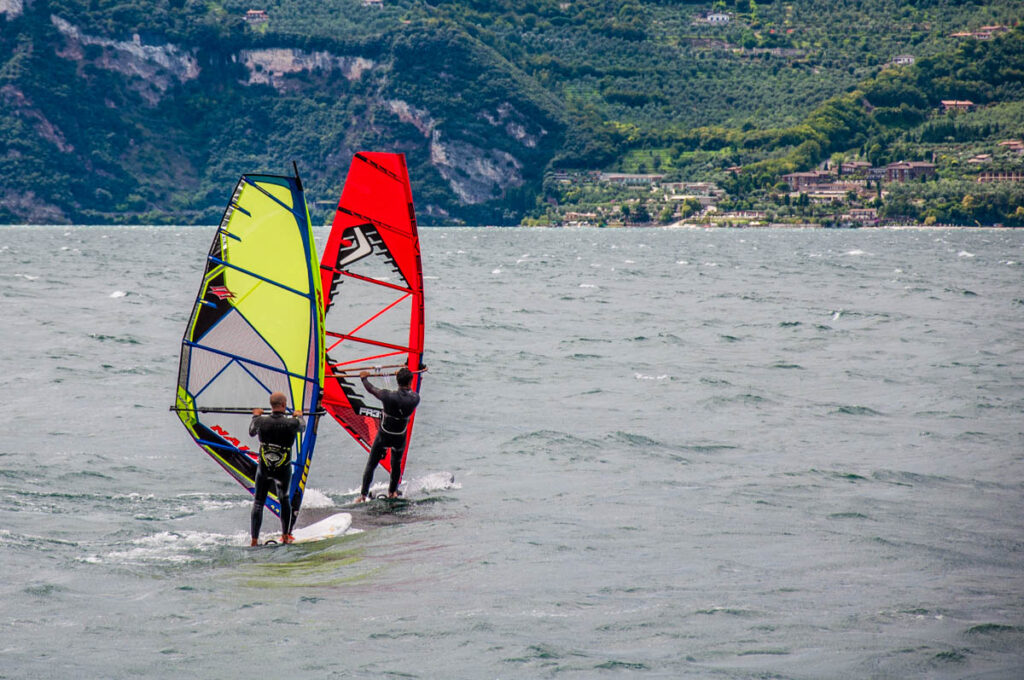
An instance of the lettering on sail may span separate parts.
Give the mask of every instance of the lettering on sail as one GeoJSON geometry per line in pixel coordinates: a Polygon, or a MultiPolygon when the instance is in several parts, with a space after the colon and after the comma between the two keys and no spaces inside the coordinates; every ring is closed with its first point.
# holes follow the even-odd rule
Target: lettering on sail
{"type": "Polygon", "coordinates": [[[210,428],[228,442],[235,446],[238,450],[246,452],[250,451],[249,447],[241,445],[240,440],[230,435],[230,433],[218,425],[214,425],[210,428]]]}

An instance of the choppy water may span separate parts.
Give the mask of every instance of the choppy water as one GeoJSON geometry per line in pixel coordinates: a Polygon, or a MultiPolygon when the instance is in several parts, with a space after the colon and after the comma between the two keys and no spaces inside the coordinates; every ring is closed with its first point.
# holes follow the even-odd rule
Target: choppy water
{"type": "MultiPolygon", "coordinates": [[[[179,344],[212,230],[196,228],[0,228],[0,380],[7,418],[0,444],[0,678],[266,677],[400,678],[1020,678],[1024,664],[1024,230],[748,231],[435,229],[423,233],[430,366],[407,473],[411,505],[392,511],[365,508],[353,516],[362,533],[318,544],[247,550],[248,499],[190,440],[170,412],[179,344]]],[[[302,523],[338,510],[357,484],[364,457],[331,422],[323,422],[302,523]]]]}

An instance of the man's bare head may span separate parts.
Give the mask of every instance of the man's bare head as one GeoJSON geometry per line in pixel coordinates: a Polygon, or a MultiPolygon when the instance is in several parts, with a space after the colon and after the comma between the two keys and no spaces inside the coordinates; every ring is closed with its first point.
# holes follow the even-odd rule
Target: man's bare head
{"type": "Polygon", "coordinates": [[[287,404],[287,398],[282,392],[275,392],[270,395],[269,400],[272,410],[277,411],[285,411],[287,404]]]}

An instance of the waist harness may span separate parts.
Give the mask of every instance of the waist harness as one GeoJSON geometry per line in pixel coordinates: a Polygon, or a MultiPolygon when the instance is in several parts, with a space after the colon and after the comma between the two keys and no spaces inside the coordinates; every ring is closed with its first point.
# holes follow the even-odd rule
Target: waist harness
{"type": "Polygon", "coordinates": [[[260,458],[266,468],[277,469],[290,462],[291,446],[282,446],[270,443],[263,443],[260,447],[260,458]]]}
{"type": "Polygon", "coordinates": [[[399,418],[385,414],[381,420],[381,430],[390,435],[400,435],[405,434],[408,424],[408,418],[399,418]],[[386,424],[390,426],[395,429],[389,429],[386,424]],[[400,429],[397,429],[396,425],[401,425],[400,429]]]}

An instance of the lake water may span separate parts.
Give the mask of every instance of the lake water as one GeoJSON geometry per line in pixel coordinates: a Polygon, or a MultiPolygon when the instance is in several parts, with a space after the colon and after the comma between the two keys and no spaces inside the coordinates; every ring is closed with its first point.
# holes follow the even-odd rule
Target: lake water
{"type": "MultiPolygon", "coordinates": [[[[180,342],[213,228],[0,228],[1,382],[8,419],[0,443],[1,678],[1018,678],[1024,668],[1024,230],[601,230],[425,229],[422,235],[427,302],[427,374],[405,481],[409,505],[353,511],[359,533],[320,543],[250,550],[247,537],[249,498],[190,439],[168,407],[173,397],[180,342]]],[[[357,487],[365,455],[331,420],[323,421],[300,525],[343,509],[357,487]]]]}

